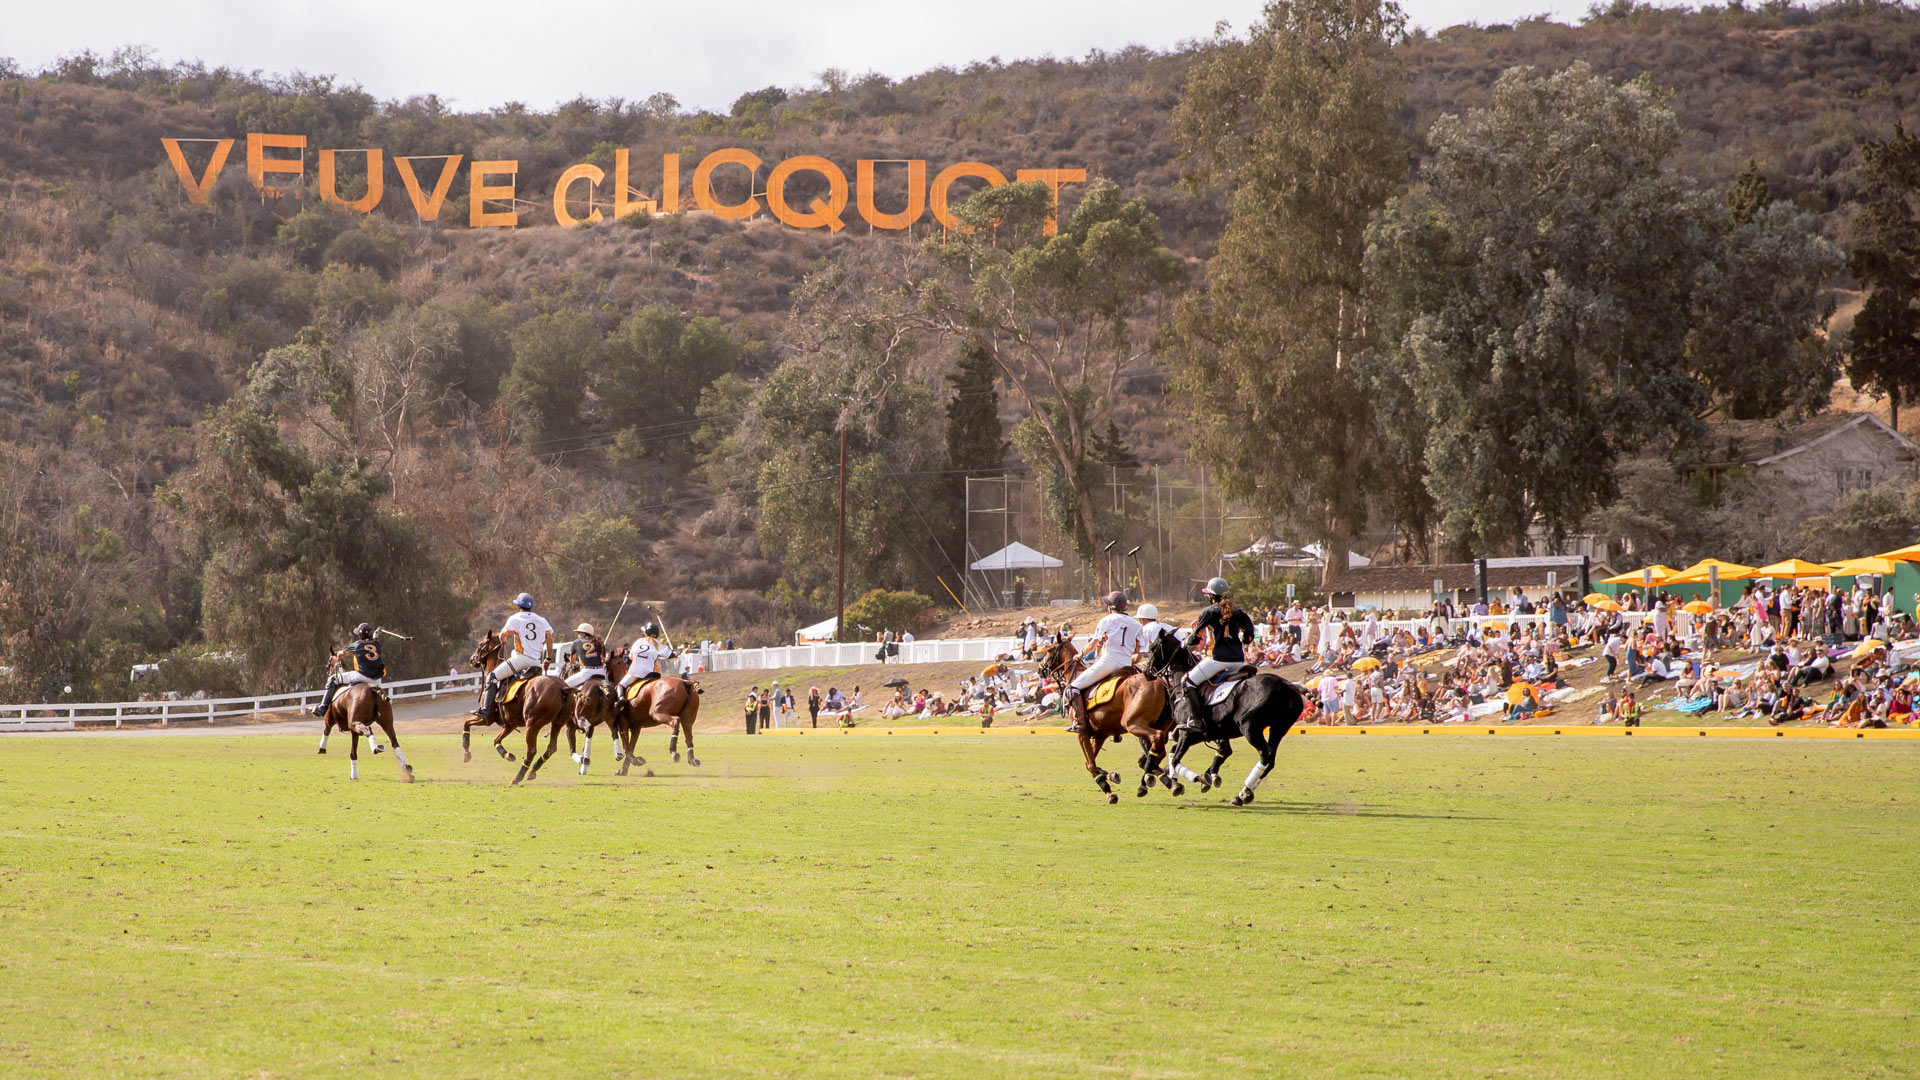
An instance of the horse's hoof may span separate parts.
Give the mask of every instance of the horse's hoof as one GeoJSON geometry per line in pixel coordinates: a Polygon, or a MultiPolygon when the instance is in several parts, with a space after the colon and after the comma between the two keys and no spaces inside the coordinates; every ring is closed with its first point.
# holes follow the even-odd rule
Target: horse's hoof
{"type": "Polygon", "coordinates": [[[633,765],[646,766],[646,760],[642,757],[636,755],[629,759],[633,765]]]}
{"type": "Polygon", "coordinates": [[[414,770],[410,763],[402,765],[406,774],[411,778],[414,774],[414,770]]]}
{"type": "Polygon", "coordinates": [[[1184,785],[1176,781],[1171,787],[1170,794],[1176,797],[1184,796],[1185,792],[1184,785]]]}
{"type": "Polygon", "coordinates": [[[1207,774],[1206,779],[1209,788],[1218,787],[1222,786],[1222,780],[1219,774],[1216,772],[1207,774]]]}
{"type": "Polygon", "coordinates": [[[570,755],[573,762],[577,764],[583,764],[584,760],[579,753],[574,753],[570,755]]]}
{"type": "Polygon", "coordinates": [[[699,760],[689,755],[687,759],[688,764],[693,767],[699,767],[701,764],[699,760]]]}
{"type": "Polygon", "coordinates": [[[619,761],[623,760],[623,752],[617,749],[613,752],[614,760],[619,761]]]}
{"type": "Polygon", "coordinates": [[[1107,800],[1110,805],[1118,802],[1119,800],[1117,793],[1108,793],[1107,800]]]}
{"type": "Polygon", "coordinates": [[[518,760],[515,754],[507,751],[504,755],[506,761],[511,762],[515,762],[518,760]]]}
{"type": "Polygon", "coordinates": [[[470,763],[472,759],[472,756],[469,750],[463,750],[463,763],[470,763]]]}
{"type": "Polygon", "coordinates": [[[680,753],[676,751],[672,754],[672,758],[673,762],[678,763],[681,759],[680,753]]]}
{"type": "Polygon", "coordinates": [[[647,769],[643,774],[644,777],[652,777],[656,774],[650,769],[647,769]]]}
{"type": "Polygon", "coordinates": [[[1149,787],[1153,786],[1158,778],[1157,775],[1149,772],[1144,774],[1142,782],[1143,789],[1149,787]]]}
{"type": "Polygon", "coordinates": [[[317,754],[322,755],[326,755],[327,751],[325,747],[321,747],[317,749],[317,754]]]}
{"type": "Polygon", "coordinates": [[[376,756],[385,752],[385,747],[375,744],[373,747],[373,754],[376,756]]]}

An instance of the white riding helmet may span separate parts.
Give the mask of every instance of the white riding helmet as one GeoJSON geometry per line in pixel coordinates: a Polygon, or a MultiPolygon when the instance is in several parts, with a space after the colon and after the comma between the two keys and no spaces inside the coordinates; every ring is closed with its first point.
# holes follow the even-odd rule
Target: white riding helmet
{"type": "Polygon", "coordinates": [[[589,623],[583,622],[576,627],[575,632],[578,634],[583,634],[591,636],[598,636],[595,628],[589,623]]]}
{"type": "Polygon", "coordinates": [[[1158,607],[1148,602],[1139,606],[1136,613],[1136,618],[1147,620],[1157,620],[1159,617],[1158,607]]]}

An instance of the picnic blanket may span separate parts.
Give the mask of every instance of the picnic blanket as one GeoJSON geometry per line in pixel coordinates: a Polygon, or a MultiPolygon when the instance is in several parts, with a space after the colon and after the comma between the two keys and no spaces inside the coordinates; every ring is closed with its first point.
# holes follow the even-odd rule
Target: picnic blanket
{"type": "Polygon", "coordinates": [[[1674,699],[1656,706],[1690,715],[1703,713],[1713,706],[1713,700],[1710,695],[1689,699],[1674,699]]]}

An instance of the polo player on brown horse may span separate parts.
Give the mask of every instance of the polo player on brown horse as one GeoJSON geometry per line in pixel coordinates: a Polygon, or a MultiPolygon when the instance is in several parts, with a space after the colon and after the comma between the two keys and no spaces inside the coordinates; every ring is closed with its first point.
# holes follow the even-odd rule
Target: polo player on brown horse
{"type": "Polygon", "coordinates": [[[329,735],[336,727],[350,733],[350,778],[357,780],[357,753],[360,736],[366,736],[375,756],[384,751],[373,732],[376,725],[386,732],[401,770],[403,782],[413,782],[413,771],[400,749],[394,726],[391,704],[379,687],[386,671],[371,624],[363,623],[356,628],[354,642],[333,655],[329,666],[339,668],[330,678],[317,711],[324,719],[318,753],[325,755],[329,735]]]}
{"type": "Polygon", "coordinates": [[[609,677],[626,688],[620,692],[614,728],[621,740],[621,750],[615,753],[623,762],[616,775],[625,775],[630,764],[646,764],[634,752],[641,729],[665,725],[669,730],[669,751],[674,761],[679,761],[678,740],[685,736],[687,764],[698,767],[700,763],[694,753],[693,728],[698,715],[702,691],[696,683],[683,677],[660,674],[656,671],[642,672],[637,679],[629,679],[629,657],[622,657],[609,664],[609,677]]]}
{"type": "MultiPolygon", "coordinates": [[[[1097,704],[1091,704],[1092,689],[1081,729],[1076,731],[1088,771],[1111,803],[1119,801],[1109,782],[1120,782],[1120,774],[1106,772],[1096,761],[1105,740],[1133,733],[1139,740],[1144,752],[1139,762],[1144,774],[1135,795],[1144,797],[1155,778],[1173,723],[1164,684],[1129,666],[1119,669],[1111,678],[1119,680],[1110,697],[1097,704]]],[[[1085,671],[1085,665],[1069,634],[1044,649],[1042,671],[1066,683],[1085,671]]],[[[1076,692],[1065,688],[1062,693],[1071,694],[1076,692]]]]}
{"type": "MultiPolygon", "coordinates": [[[[563,728],[571,731],[573,691],[560,679],[541,673],[513,681],[519,686],[516,691],[511,683],[503,691],[492,718],[477,715],[464,722],[462,731],[463,761],[470,761],[470,732],[475,727],[497,722],[502,729],[493,744],[497,753],[507,761],[517,760],[501,744],[508,733],[524,726],[526,734],[525,757],[512,783],[516,785],[535,776],[541,767],[556,751],[559,734],[563,728]],[[548,732],[548,747],[536,760],[538,738],[543,729],[548,732]]],[[[484,672],[502,662],[511,648],[506,637],[489,631],[470,656],[470,666],[484,672]]]]}

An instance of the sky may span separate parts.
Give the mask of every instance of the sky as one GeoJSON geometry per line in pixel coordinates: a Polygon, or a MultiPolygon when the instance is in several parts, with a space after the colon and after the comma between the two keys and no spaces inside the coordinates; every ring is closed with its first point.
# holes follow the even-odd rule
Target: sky
{"type": "MultiPolygon", "coordinates": [[[[987,0],[933,4],[880,0],[731,0],[708,7],[679,0],[573,0],[547,5],[481,0],[96,0],[85,3],[34,3],[6,0],[0,4],[0,53],[32,71],[87,48],[104,55],[123,45],[147,45],[164,62],[195,58],[212,66],[336,75],[385,100],[435,92],[461,110],[487,109],[514,100],[542,110],[575,97],[643,99],[664,90],[687,107],[724,111],[740,93],[770,85],[810,88],[828,67],[903,78],[943,64],[958,67],[975,60],[1082,56],[1092,48],[1114,49],[1135,43],[1163,51],[1186,39],[1209,37],[1220,20],[1242,29],[1259,17],[1260,0],[987,0]]],[[[1573,22],[1588,5],[1560,0],[1402,0],[1413,24],[1434,30],[1469,21],[1487,24],[1542,14],[1573,22]]]]}

